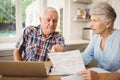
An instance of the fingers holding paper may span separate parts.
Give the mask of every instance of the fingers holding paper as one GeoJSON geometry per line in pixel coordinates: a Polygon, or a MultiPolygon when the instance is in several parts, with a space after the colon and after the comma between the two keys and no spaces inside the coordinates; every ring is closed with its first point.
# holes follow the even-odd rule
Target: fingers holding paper
{"type": "Polygon", "coordinates": [[[64,47],[60,44],[55,44],[57,45],[52,46],[51,52],[64,52],[65,51],[64,47]]]}
{"type": "Polygon", "coordinates": [[[98,80],[98,73],[94,71],[88,70],[84,70],[86,71],[81,71],[77,73],[78,75],[82,76],[83,80],[98,80]]]}

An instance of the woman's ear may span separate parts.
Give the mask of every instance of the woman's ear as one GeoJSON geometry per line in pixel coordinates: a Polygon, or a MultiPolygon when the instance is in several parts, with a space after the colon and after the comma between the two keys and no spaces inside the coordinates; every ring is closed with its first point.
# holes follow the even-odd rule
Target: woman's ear
{"type": "Polygon", "coordinates": [[[106,27],[107,28],[111,27],[113,23],[113,21],[111,20],[107,22],[106,27]]]}

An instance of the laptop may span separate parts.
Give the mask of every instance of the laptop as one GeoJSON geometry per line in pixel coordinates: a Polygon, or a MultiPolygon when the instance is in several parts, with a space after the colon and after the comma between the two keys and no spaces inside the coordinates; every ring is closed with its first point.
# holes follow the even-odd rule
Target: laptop
{"type": "Polygon", "coordinates": [[[47,70],[44,62],[30,61],[32,62],[24,61],[17,61],[19,62],[13,61],[0,61],[0,75],[5,76],[33,76],[46,77],[48,73],[49,69],[47,70]]]}

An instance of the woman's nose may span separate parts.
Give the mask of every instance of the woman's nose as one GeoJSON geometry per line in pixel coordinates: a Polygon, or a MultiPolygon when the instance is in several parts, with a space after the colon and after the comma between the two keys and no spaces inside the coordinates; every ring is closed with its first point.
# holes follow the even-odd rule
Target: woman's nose
{"type": "Polygon", "coordinates": [[[91,29],[93,26],[93,22],[91,20],[90,25],[91,29]]]}

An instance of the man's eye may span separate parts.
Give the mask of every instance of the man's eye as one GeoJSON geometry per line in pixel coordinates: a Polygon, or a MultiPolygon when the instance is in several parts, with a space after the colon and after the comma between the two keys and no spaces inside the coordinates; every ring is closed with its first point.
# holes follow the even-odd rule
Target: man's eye
{"type": "Polygon", "coordinates": [[[57,20],[53,20],[53,22],[57,22],[57,20]]]}
{"type": "Polygon", "coordinates": [[[55,19],[45,19],[46,22],[51,22],[49,21],[55,22],[59,21],[55,19]]]}
{"type": "Polygon", "coordinates": [[[46,19],[47,22],[51,21],[49,20],[51,19],[46,19]]]}

